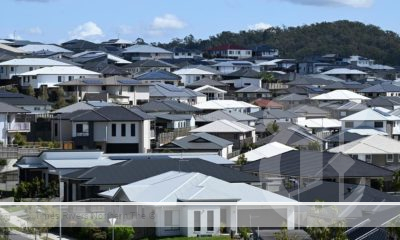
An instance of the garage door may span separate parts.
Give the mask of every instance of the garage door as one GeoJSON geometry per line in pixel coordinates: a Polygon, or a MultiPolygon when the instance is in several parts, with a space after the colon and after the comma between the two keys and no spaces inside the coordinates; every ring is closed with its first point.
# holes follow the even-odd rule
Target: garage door
{"type": "Polygon", "coordinates": [[[106,153],[139,153],[139,145],[137,144],[107,144],[106,149],[106,153]]]}

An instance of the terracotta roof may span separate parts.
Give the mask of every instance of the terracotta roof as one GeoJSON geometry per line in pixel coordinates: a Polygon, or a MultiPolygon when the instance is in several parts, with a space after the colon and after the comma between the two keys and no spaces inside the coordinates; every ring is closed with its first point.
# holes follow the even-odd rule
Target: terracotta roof
{"type": "Polygon", "coordinates": [[[272,100],[260,98],[255,100],[251,103],[253,104],[263,108],[273,108],[282,109],[283,107],[283,105],[276,102],[272,100]]]}

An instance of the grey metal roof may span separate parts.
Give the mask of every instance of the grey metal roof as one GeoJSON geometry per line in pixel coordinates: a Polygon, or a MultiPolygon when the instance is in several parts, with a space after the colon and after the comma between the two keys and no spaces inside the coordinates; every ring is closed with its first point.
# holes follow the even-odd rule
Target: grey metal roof
{"type": "Polygon", "coordinates": [[[274,101],[300,101],[307,100],[308,98],[308,97],[304,95],[301,95],[293,93],[292,94],[288,94],[279,96],[274,99],[274,101]]]}
{"type": "Polygon", "coordinates": [[[336,82],[329,85],[323,87],[324,89],[331,90],[341,89],[354,90],[358,90],[363,89],[370,86],[371,85],[365,84],[363,84],[359,82],[352,81],[349,81],[345,82],[336,82]]]}
{"type": "MultiPolygon", "coordinates": [[[[81,179],[87,185],[124,185],[164,173],[170,171],[194,172],[198,172],[206,175],[215,177],[228,182],[243,182],[247,183],[260,181],[258,177],[216,164],[204,160],[193,158],[183,158],[184,162],[179,158],[172,158],[164,156],[143,155],[141,159],[129,160],[129,156],[126,162],[104,167],[101,166],[92,168],[88,170],[79,171],[70,174],[66,174],[63,178],[81,179]]],[[[116,160],[123,160],[122,157],[116,157],[116,160]]]]}
{"type": "Polygon", "coordinates": [[[369,100],[366,103],[368,107],[387,107],[392,108],[395,106],[399,106],[400,104],[400,97],[392,96],[379,96],[379,97],[369,100]]]}
{"type": "Polygon", "coordinates": [[[245,68],[243,68],[239,70],[226,75],[228,77],[233,77],[238,78],[242,77],[249,78],[259,78],[261,77],[261,73],[251,69],[245,68]]]}
{"type": "Polygon", "coordinates": [[[334,81],[324,79],[316,77],[310,77],[306,75],[304,76],[298,76],[296,80],[288,82],[287,84],[290,85],[328,85],[334,83],[334,81]]]}
{"type": "Polygon", "coordinates": [[[224,83],[216,80],[211,79],[207,77],[206,77],[187,85],[187,87],[191,87],[195,88],[207,85],[217,87],[224,87],[228,85],[224,83]]]}
{"type": "Polygon", "coordinates": [[[160,114],[155,114],[154,116],[157,118],[173,121],[175,121],[190,120],[193,116],[194,115],[186,114],[168,114],[162,113],[160,114]]]}
{"type": "Polygon", "coordinates": [[[287,110],[298,115],[299,116],[315,115],[319,115],[323,116],[328,114],[328,112],[324,110],[314,106],[308,105],[300,105],[287,110]]]}
{"type": "Polygon", "coordinates": [[[253,116],[243,113],[237,112],[239,111],[225,110],[218,110],[205,115],[200,115],[196,116],[196,122],[211,122],[224,119],[226,120],[233,121],[253,121],[257,120],[257,118],[253,116]]]}
{"type": "Polygon", "coordinates": [[[311,134],[302,128],[294,125],[287,127],[282,126],[282,128],[279,122],[280,127],[279,128],[279,132],[269,136],[263,140],[263,143],[276,142],[277,142],[290,146],[309,146],[307,145],[311,142],[315,142],[316,141],[322,144],[322,139],[321,139],[316,136],[312,134],[311,134]]]}
{"type": "Polygon", "coordinates": [[[366,137],[364,136],[359,134],[346,131],[341,131],[325,138],[325,141],[332,142],[342,143],[346,143],[354,141],[366,137]]]}
{"type": "Polygon", "coordinates": [[[269,93],[270,91],[266,89],[253,85],[252,85],[245,87],[236,91],[236,93],[269,93]]]}
{"type": "Polygon", "coordinates": [[[1,90],[0,91],[0,102],[2,102],[15,106],[34,105],[51,105],[49,102],[37,99],[37,98],[19,93],[13,93],[1,90]]]}
{"type": "Polygon", "coordinates": [[[58,118],[63,119],[74,121],[132,121],[139,121],[151,119],[155,119],[152,116],[145,113],[137,108],[133,108],[129,109],[121,106],[107,106],[102,108],[87,110],[80,110],[70,113],[61,114],[58,118]]]}
{"type": "Polygon", "coordinates": [[[381,83],[381,84],[374,85],[361,90],[358,92],[365,93],[378,93],[395,92],[400,92],[400,86],[399,86],[392,84],[385,83],[381,83]]]}
{"type": "Polygon", "coordinates": [[[182,149],[195,150],[219,150],[223,148],[233,144],[233,143],[229,141],[219,137],[206,133],[194,133],[194,134],[172,141],[172,143],[164,145],[162,146],[168,148],[169,148],[173,145],[174,145],[182,149]]]}
{"type": "Polygon", "coordinates": [[[186,97],[188,98],[200,96],[206,96],[200,92],[196,92],[190,89],[182,88],[181,88],[168,84],[156,83],[158,84],[155,84],[149,88],[150,97],[186,97]]]}
{"type": "Polygon", "coordinates": [[[3,102],[0,102],[0,113],[29,113],[29,111],[19,108],[13,106],[3,102]]]}
{"type": "Polygon", "coordinates": [[[136,45],[129,47],[125,49],[124,53],[168,53],[172,54],[172,52],[166,50],[161,48],[150,45],[144,44],[136,44],[136,45]]]}
{"type": "Polygon", "coordinates": [[[162,67],[177,68],[177,66],[160,60],[149,59],[147,60],[140,60],[136,61],[133,63],[121,67],[125,69],[145,67],[148,68],[157,67],[161,68],[162,67]]]}
{"type": "Polygon", "coordinates": [[[356,160],[346,155],[339,153],[338,154],[325,152],[307,151],[298,150],[284,153],[279,155],[249,163],[242,167],[242,171],[249,172],[255,172],[272,174],[282,176],[297,176],[315,178],[350,177],[388,177],[393,175],[393,172],[384,168],[373,165],[360,160],[356,160]]]}
{"type": "Polygon", "coordinates": [[[150,113],[151,112],[163,112],[178,113],[197,112],[201,111],[201,110],[188,104],[175,101],[171,100],[164,100],[162,101],[151,101],[140,106],[139,107],[142,111],[150,113]]]}
{"type": "Polygon", "coordinates": [[[297,118],[297,115],[289,111],[287,111],[279,109],[266,109],[256,112],[248,114],[259,119],[287,119],[297,118]]]}
{"type": "Polygon", "coordinates": [[[181,79],[181,77],[180,76],[164,70],[157,70],[153,71],[150,71],[143,74],[134,78],[137,80],[173,80],[177,81],[181,79]]]}

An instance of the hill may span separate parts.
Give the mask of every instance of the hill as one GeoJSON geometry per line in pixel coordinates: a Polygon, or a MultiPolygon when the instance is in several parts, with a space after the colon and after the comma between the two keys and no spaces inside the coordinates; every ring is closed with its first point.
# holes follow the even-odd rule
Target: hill
{"type": "Polygon", "coordinates": [[[159,46],[164,48],[183,47],[204,50],[214,46],[230,43],[250,47],[261,44],[266,44],[279,49],[282,57],[302,59],[307,56],[320,55],[331,53],[336,53],[342,56],[359,55],[374,59],[379,63],[383,63],[391,65],[400,65],[400,38],[397,33],[390,31],[385,31],[378,27],[373,25],[368,25],[358,22],[354,22],[344,20],[333,22],[325,22],[295,27],[276,27],[261,31],[256,31],[252,30],[235,33],[227,31],[220,33],[205,40],[195,39],[191,34],[183,39],[174,39],[169,43],[164,44],[158,43],[159,46]]]}

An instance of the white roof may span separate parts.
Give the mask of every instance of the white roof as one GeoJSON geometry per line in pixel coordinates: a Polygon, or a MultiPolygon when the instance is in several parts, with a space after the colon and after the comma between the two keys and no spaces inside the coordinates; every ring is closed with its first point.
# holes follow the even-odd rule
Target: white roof
{"type": "Polygon", "coordinates": [[[0,66],[72,66],[72,65],[62,62],[51,59],[45,58],[25,58],[21,59],[15,59],[7,61],[0,63],[0,66]]]}
{"type": "Polygon", "coordinates": [[[182,69],[175,71],[172,73],[179,75],[215,75],[215,73],[207,71],[197,68],[182,68],[182,69]]]}
{"type": "Polygon", "coordinates": [[[262,66],[276,66],[277,64],[278,63],[282,61],[293,61],[296,59],[272,59],[274,60],[266,61],[262,62],[257,64],[257,65],[262,66]]]}
{"type": "Polygon", "coordinates": [[[388,112],[382,111],[378,108],[368,108],[353,114],[341,119],[341,121],[400,121],[400,117],[392,115],[388,112]]]}
{"type": "Polygon", "coordinates": [[[242,101],[230,100],[211,100],[205,102],[194,105],[194,107],[201,109],[205,109],[218,110],[228,109],[233,108],[231,109],[238,108],[259,108],[258,106],[247,103],[242,101]]]}
{"type": "Polygon", "coordinates": [[[196,201],[200,202],[202,201],[243,202],[294,202],[296,201],[282,196],[244,183],[231,183],[209,176],[199,173],[188,173],[171,171],[117,188],[118,190],[114,189],[98,194],[105,197],[119,199],[119,196],[125,197],[132,202],[161,202],[196,201]]]}
{"type": "Polygon", "coordinates": [[[385,132],[374,129],[361,129],[358,128],[354,129],[348,129],[347,132],[354,133],[365,136],[376,135],[381,135],[385,136],[389,135],[385,132]]]}
{"type": "Polygon", "coordinates": [[[52,67],[46,67],[39,69],[20,74],[20,76],[25,76],[46,75],[91,75],[98,76],[101,74],[96,72],[95,72],[84,69],[79,67],[73,66],[59,67],[61,66],[54,66],[52,67]]]}
{"type": "Polygon", "coordinates": [[[208,85],[204,85],[204,86],[194,89],[193,91],[200,92],[203,90],[207,89],[211,89],[217,92],[223,93],[227,93],[227,91],[223,90],[213,86],[208,85]]]}
{"type": "Polygon", "coordinates": [[[151,45],[143,44],[139,44],[126,48],[124,52],[127,53],[173,53],[162,48],[156,47],[151,45]]]}
{"type": "Polygon", "coordinates": [[[198,128],[192,130],[189,132],[197,133],[197,132],[218,133],[244,133],[248,132],[253,131],[256,129],[254,128],[239,122],[236,122],[223,119],[224,120],[221,120],[215,121],[198,128]]]}
{"type": "Polygon", "coordinates": [[[311,98],[313,100],[350,100],[348,101],[355,100],[369,100],[370,98],[364,96],[353,92],[348,90],[335,90],[330,92],[322,94],[321,94],[311,98]]]}
{"type": "Polygon", "coordinates": [[[111,54],[107,54],[107,57],[108,59],[113,61],[118,64],[128,64],[133,63],[124,59],[111,54]]]}
{"type": "Polygon", "coordinates": [[[44,160],[44,162],[50,165],[56,169],[74,169],[89,168],[97,166],[107,166],[126,161],[124,160],[118,160],[98,159],[93,160],[81,159],[70,159],[66,160],[44,160]]]}
{"type": "Polygon", "coordinates": [[[336,153],[341,152],[345,154],[400,154],[400,142],[389,137],[384,136],[380,135],[373,135],[345,144],[338,146],[327,151],[336,153]]]}
{"type": "Polygon", "coordinates": [[[354,69],[342,68],[335,68],[322,73],[320,74],[333,75],[365,75],[368,74],[364,72],[359,70],[354,69]]]}
{"type": "MultiPolygon", "coordinates": [[[[244,153],[244,155],[247,159],[248,162],[255,161],[265,158],[269,158],[289,151],[296,150],[296,149],[280,143],[278,142],[271,142],[248,152],[244,153]]],[[[235,157],[230,160],[237,160],[239,156],[235,157]]]]}
{"type": "Polygon", "coordinates": [[[24,53],[23,51],[17,48],[9,46],[5,44],[0,43],[0,49],[2,49],[10,52],[19,53],[24,53]]]}
{"type": "Polygon", "coordinates": [[[5,39],[0,39],[0,44],[10,44],[13,42],[5,40],[3,40],[5,39]]]}
{"type": "Polygon", "coordinates": [[[55,45],[47,44],[30,44],[17,48],[24,52],[29,53],[37,52],[46,51],[57,53],[72,53],[72,51],[66,49],[55,45]]]}
{"type": "Polygon", "coordinates": [[[341,121],[335,119],[323,118],[313,118],[311,119],[301,120],[299,119],[297,123],[298,125],[303,126],[309,128],[341,128],[341,121]]]}

